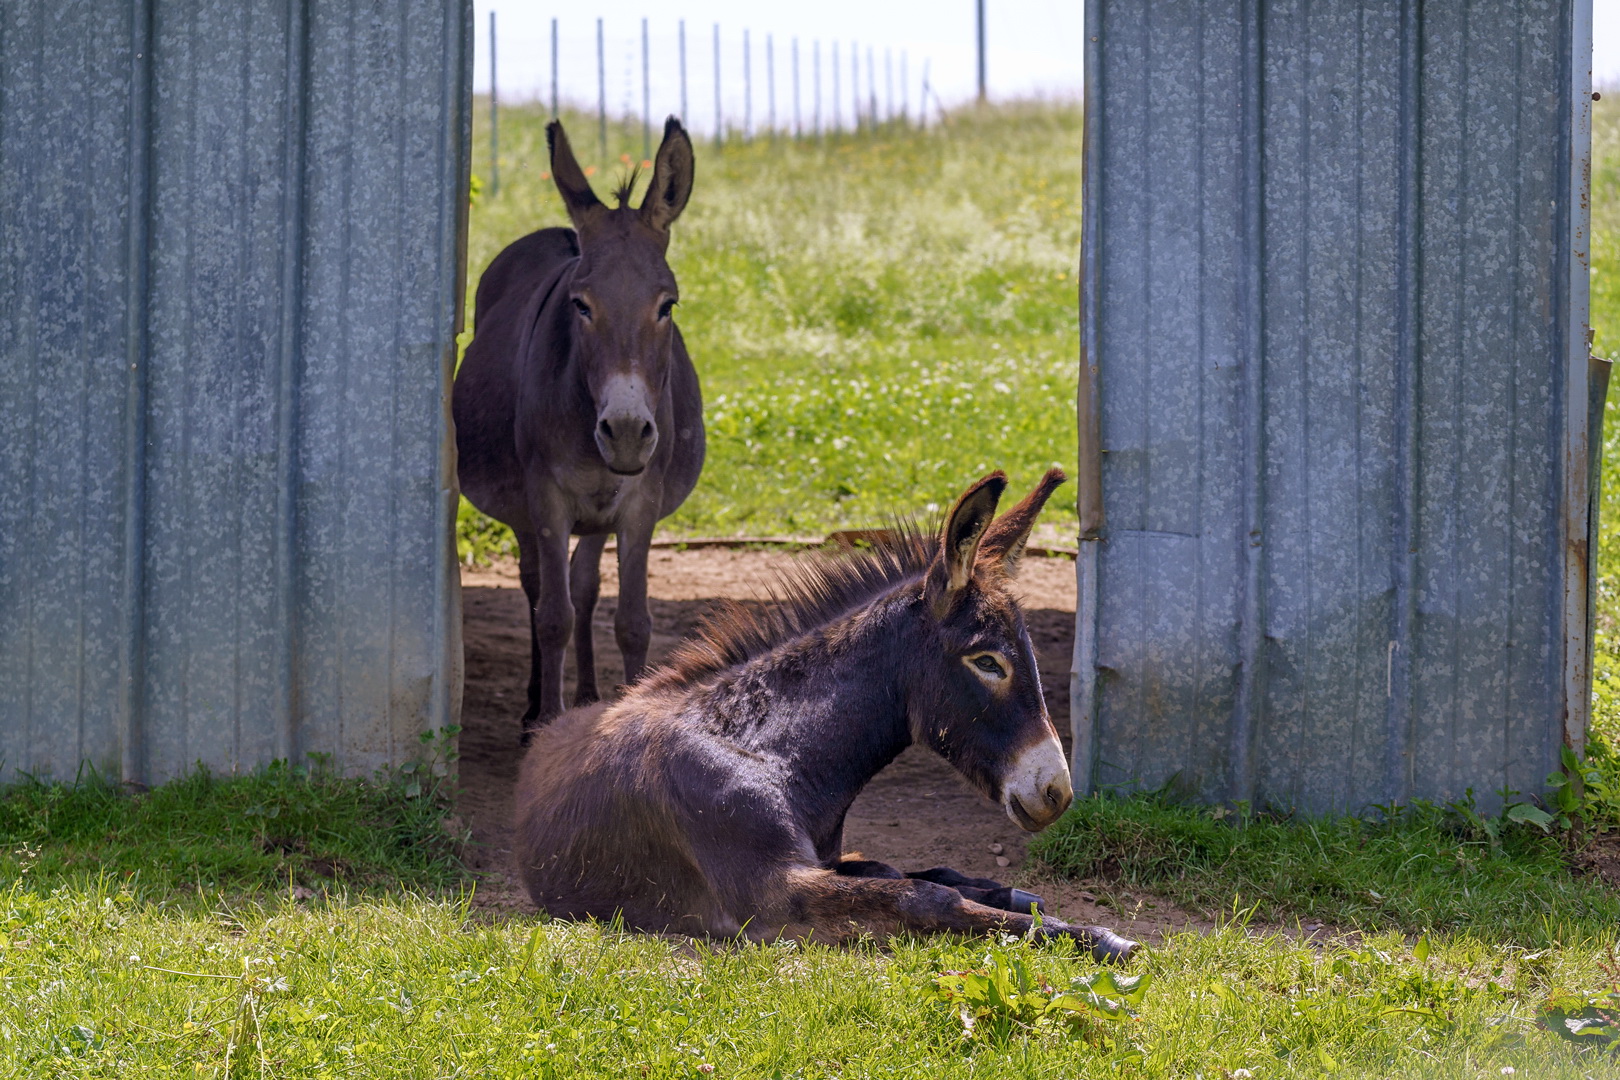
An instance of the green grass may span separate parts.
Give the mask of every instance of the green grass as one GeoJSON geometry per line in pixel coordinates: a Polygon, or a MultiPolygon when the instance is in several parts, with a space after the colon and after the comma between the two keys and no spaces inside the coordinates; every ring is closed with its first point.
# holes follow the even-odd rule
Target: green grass
{"type": "MultiPolygon", "coordinates": [[[[1605,418],[1598,569],[1592,740],[1594,753],[1620,778],[1620,378],[1611,379],[1607,409],[1616,410],[1605,418]]],[[[1591,320],[1595,333],[1593,354],[1620,361],[1620,102],[1606,100],[1594,105],[1592,196],[1591,320]]]]}
{"type": "Polygon", "coordinates": [[[1589,941],[1536,951],[1459,936],[1414,945],[1393,934],[1317,949],[1231,926],[1212,934],[1178,934],[1135,965],[1151,979],[1136,1022],[979,1026],[973,1038],[933,989],[940,973],[1023,960],[1037,979],[1061,986],[1092,967],[1067,955],[1004,944],[896,941],[891,947],[696,946],[587,926],[471,921],[463,904],[408,895],[349,903],[241,902],[182,908],[110,885],[98,890],[1,892],[0,1075],[37,1077],[226,1075],[310,1077],[915,1077],[1236,1076],[1481,1077],[1510,1068],[1541,1078],[1613,1075],[1613,1066],[1591,1053],[1580,1054],[1536,1023],[1536,1003],[1553,991],[1602,983],[1601,957],[1589,941]]]}
{"type": "MultiPolygon", "coordinates": [[[[1128,887],[1223,916],[1220,930],[1170,936],[1131,965],[1150,979],[1134,1022],[1034,1020],[1038,1010],[991,1000],[970,1037],[936,982],[947,971],[1028,969],[1025,1004],[1096,969],[1085,959],[1008,942],[932,940],[857,947],[704,945],[516,917],[481,917],[471,905],[432,784],[402,775],[371,783],[282,767],[245,777],[193,776],[151,792],[23,784],[0,793],[0,1077],[140,1076],[409,1077],[1206,1077],[1459,1077],[1620,1075],[1620,1063],[1570,1045],[1541,1022],[1546,1001],[1609,986],[1620,898],[1566,870],[1561,846],[1527,826],[1419,806],[1390,826],[1347,820],[1290,824],[1175,805],[1158,797],[1084,799],[1035,849],[1053,870],[1106,877],[1105,901],[1128,887]],[[1310,920],[1352,933],[1320,945],[1246,927],[1310,920]]],[[[671,252],[686,295],[680,316],[707,388],[712,458],[699,491],[668,526],[674,533],[811,533],[940,504],[982,467],[1028,475],[1073,456],[1074,257],[1078,244],[1078,112],[1058,107],[956,116],[951,131],[806,146],[700,148],[697,192],[671,252]]],[[[502,193],[475,206],[470,264],[476,272],[511,237],[561,219],[544,171],[538,115],[507,111],[502,193]]],[[[1607,432],[1594,751],[1607,764],[1620,736],[1620,430],[1607,432]]],[[[1605,102],[1599,109],[1593,299],[1599,352],[1620,353],[1620,110],[1605,102]]],[[[467,513],[462,537],[490,549],[500,533],[467,513]]]]}
{"type": "Polygon", "coordinates": [[[1261,922],[1320,921],[1346,929],[1465,933],[1484,940],[1538,947],[1602,934],[1620,924],[1620,892],[1569,872],[1563,842],[1528,825],[1502,820],[1484,821],[1467,806],[1450,810],[1422,804],[1378,822],[1349,817],[1289,823],[1185,805],[1152,794],[1128,798],[1101,796],[1081,800],[1032,844],[1033,853],[1057,874],[1107,880],[1116,890],[1145,887],[1190,909],[1214,913],[1237,905],[1261,922]]]}
{"type": "MultiPolygon", "coordinates": [[[[1000,466],[1027,483],[1052,464],[1071,465],[1076,446],[1077,263],[1079,244],[1080,112],[1078,107],[1017,106],[955,116],[950,127],[841,140],[713,145],[698,143],[695,194],[673,231],[670,261],[683,290],[677,318],[703,382],[709,447],[703,478],[684,506],[660,527],[672,535],[820,534],[834,528],[883,523],[895,514],[933,514],[973,478],[1000,466]]],[[[546,168],[542,110],[518,107],[502,111],[503,170],[500,193],[475,202],[470,221],[468,304],[477,275],[506,243],[536,228],[567,223],[546,168]]],[[[509,540],[476,514],[462,518],[463,555],[498,552],[509,540]]],[[[1070,496],[1047,512],[1055,527],[1072,536],[1076,513],[1070,496]]],[[[604,194],[623,168],[616,148],[592,179],[604,194]]],[[[596,139],[575,138],[592,168],[596,139]]],[[[584,118],[564,117],[575,133],[593,130],[584,118]]]]}
{"type": "Polygon", "coordinates": [[[45,888],[84,889],[90,880],[135,881],[152,895],[194,888],[224,888],[232,892],[345,889],[449,888],[463,879],[453,840],[444,830],[444,803],[435,790],[406,775],[374,782],[339,777],[322,768],[291,768],[282,763],[243,777],[217,777],[202,769],[149,791],[135,792],[89,776],[74,784],[19,783],[6,789],[0,801],[0,882],[21,881],[45,888]]]}

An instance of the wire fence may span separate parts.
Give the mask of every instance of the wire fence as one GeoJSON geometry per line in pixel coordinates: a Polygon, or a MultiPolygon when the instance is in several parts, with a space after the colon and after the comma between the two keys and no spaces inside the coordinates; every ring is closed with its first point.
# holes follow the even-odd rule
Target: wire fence
{"type": "Polygon", "coordinates": [[[550,112],[595,113],[598,155],[607,157],[610,124],[640,123],[643,158],[651,155],[665,114],[678,115],[691,133],[721,146],[731,141],[784,137],[809,138],[860,132],[888,125],[926,126],[943,115],[943,106],[930,80],[930,61],[900,50],[858,41],[781,37],[749,27],[690,26],[686,20],[639,21],[639,26],[610,26],[605,19],[550,20],[549,40],[502,38],[497,12],[490,11],[487,46],[490,59],[491,184],[497,187],[499,57],[519,51],[533,73],[535,56],[549,56],[549,78],[528,87],[529,93],[512,96],[548,104],[550,112]]]}

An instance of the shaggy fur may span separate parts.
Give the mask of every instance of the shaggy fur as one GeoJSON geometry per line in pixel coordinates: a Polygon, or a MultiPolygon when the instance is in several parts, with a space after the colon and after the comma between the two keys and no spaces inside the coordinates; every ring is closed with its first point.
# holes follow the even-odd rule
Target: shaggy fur
{"type": "Polygon", "coordinates": [[[1070,788],[1020,612],[1006,587],[1037,514],[1063,476],[1054,470],[1031,496],[998,520],[992,516],[1006,478],[997,472],[975,484],[957,501],[936,538],[903,528],[893,542],[855,556],[815,563],[782,585],[775,603],[756,613],[730,606],[709,619],[672,660],[613,704],[568,712],[538,734],[522,766],[517,793],[516,860],[534,903],[557,917],[623,918],[628,927],[706,935],[793,936],[835,940],[871,933],[1003,930],[1075,938],[1100,958],[1123,959],[1135,946],[1106,930],[1032,919],[1030,895],[941,868],[911,876],[843,853],[844,815],[866,782],[913,741],[938,754],[1027,828],[1040,829],[1068,806],[1070,788]],[[1032,761],[1055,762],[1060,776],[1030,773],[1032,761]]]}

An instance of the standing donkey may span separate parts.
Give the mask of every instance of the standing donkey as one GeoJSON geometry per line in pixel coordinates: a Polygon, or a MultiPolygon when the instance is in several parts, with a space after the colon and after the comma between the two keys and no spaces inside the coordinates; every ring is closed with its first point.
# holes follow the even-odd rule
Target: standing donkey
{"type": "Polygon", "coordinates": [[[694,157],[688,134],[673,116],[667,123],[647,194],[638,210],[627,205],[634,176],[619,188],[614,209],[598,201],[575,157],[559,121],[547,128],[552,173],[574,227],[542,229],[516,241],[500,253],[482,276],[476,296],[475,334],[455,380],[453,398],[461,490],[478,509],[513,528],[519,544],[521,582],[531,608],[531,672],[521,738],[526,746],[535,730],[563,711],[563,657],[572,634],[577,660],[576,706],[598,700],[591,629],[599,588],[599,562],[609,533],[617,535],[620,600],[614,625],[628,683],[636,680],[645,666],[651,627],[645,576],[654,524],[677,509],[696,484],[706,452],[699,381],[672,315],[679,291],[666,259],[670,227],[686,206],[693,185],[694,157]],[[569,536],[580,537],[571,558],[569,536]]]}

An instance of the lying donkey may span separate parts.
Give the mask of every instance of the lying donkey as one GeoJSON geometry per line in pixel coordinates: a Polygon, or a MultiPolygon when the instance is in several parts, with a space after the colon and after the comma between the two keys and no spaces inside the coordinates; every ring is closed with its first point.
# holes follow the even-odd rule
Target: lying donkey
{"type": "Polygon", "coordinates": [[[1010,931],[1076,939],[1100,959],[1125,959],[1136,945],[1103,928],[1033,920],[1028,894],[940,870],[907,877],[882,864],[843,858],[843,825],[848,808],[872,777],[914,741],[937,753],[1026,830],[1036,832],[1061,816],[1073,797],[1066,759],[1045,707],[1030,640],[1008,585],[1037,515],[1064,475],[1053,469],[1032,494],[998,520],[992,517],[1006,481],[999,471],[975,483],[954,505],[937,539],[910,532],[867,552],[819,563],[789,583],[780,602],[757,612],[731,605],[710,618],[671,658],[614,704],[573,711],[539,734],[523,763],[516,796],[518,865],[534,902],[557,917],[622,918],[633,929],[772,939],[784,935],[836,941],[864,933],[1010,931]]]}
{"type": "Polygon", "coordinates": [[[563,710],[563,662],[570,635],[577,649],[577,706],[598,700],[591,627],[599,589],[599,562],[609,534],[617,534],[620,593],[615,629],[628,683],[637,679],[645,664],[651,630],[646,575],[654,524],[678,508],[696,484],[706,452],[698,378],[672,316],[679,289],[665,259],[671,225],[686,206],[694,179],[692,144],[678,120],[669,118],[641,208],[627,206],[633,178],[620,189],[613,209],[594,195],[558,121],[547,127],[552,173],[575,228],[546,228],[516,241],[499,254],[483,275],[477,292],[475,330],[454,384],[453,403],[461,490],[476,508],[513,528],[519,545],[521,582],[531,608],[531,672],[521,740],[563,710]],[[569,536],[580,538],[570,559],[569,536]]]}

